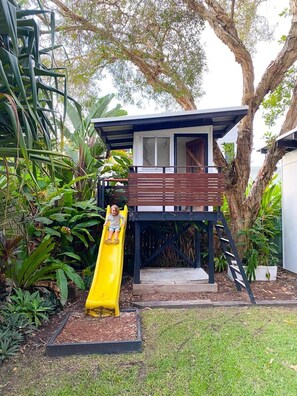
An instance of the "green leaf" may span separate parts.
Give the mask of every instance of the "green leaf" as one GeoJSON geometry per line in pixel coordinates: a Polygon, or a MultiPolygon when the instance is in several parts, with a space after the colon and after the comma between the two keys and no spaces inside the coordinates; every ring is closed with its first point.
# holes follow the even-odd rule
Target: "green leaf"
{"type": "Polygon", "coordinates": [[[56,270],[64,267],[59,263],[53,262],[54,263],[49,263],[47,262],[46,264],[35,271],[34,275],[30,278],[30,285],[28,286],[34,285],[36,282],[44,280],[55,280],[56,278],[56,270]]]}
{"type": "Polygon", "coordinates": [[[78,255],[72,252],[63,252],[58,255],[60,256],[65,256],[63,255],[73,258],[78,261],[81,261],[81,257],[78,255]]]}
{"type": "Polygon", "coordinates": [[[60,296],[60,300],[62,305],[65,305],[66,301],[67,303],[68,293],[68,284],[67,279],[65,275],[65,273],[62,269],[58,269],[56,272],[57,284],[60,290],[61,295],[60,296]]]}
{"type": "MultiPolygon", "coordinates": [[[[27,99],[26,92],[23,82],[22,77],[20,73],[18,61],[17,57],[5,50],[4,48],[0,47],[0,59],[5,62],[9,63],[12,72],[18,87],[19,91],[20,92],[22,96],[22,100],[28,105],[27,99]]],[[[29,110],[29,105],[28,108],[29,110]]]]}
{"type": "Polygon", "coordinates": [[[79,108],[76,106],[75,106],[72,104],[73,102],[68,101],[67,109],[67,113],[75,130],[78,130],[80,127],[82,123],[82,119],[81,108],[79,108]]]}
{"type": "MultiPolygon", "coordinates": [[[[71,218],[69,222],[69,223],[73,223],[81,219],[85,219],[87,217],[89,218],[94,217],[100,219],[102,219],[102,216],[96,213],[82,213],[77,215],[76,215],[71,218]]],[[[97,225],[99,222],[100,221],[97,221],[97,225]]]]}
{"type": "Polygon", "coordinates": [[[80,231],[83,231],[88,237],[90,241],[94,242],[94,239],[88,230],[89,229],[84,228],[80,228],[80,231]]]}
{"type": "Polygon", "coordinates": [[[49,216],[51,219],[61,223],[67,221],[70,216],[70,214],[59,213],[55,213],[49,216]]]}
{"type": "Polygon", "coordinates": [[[78,207],[84,210],[88,210],[93,208],[97,208],[96,201],[94,198],[91,198],[90,200],[78,202],[73,205],[77,207],[78,207]]]}
{"type": "Polygon", "coordinates": [[[96,220],[91,220],[86,222],[80,223],[75,225],[75,228],[78,229],[87,227],[91,227],[95,225],[98,225],[99,222],[96,220]]]}
{"type": "Polygon", "coordinates": [[[44,230],[46,234],[52,236],[56,236],[60,238],[61,237],[61,233],[52,228],[46,227],[45,226],[44,230]]]}
{"type": "Polygon", "coordinates": [[[53,220],[50,219],[46,217],[37,217],[36,216],[35,221],[43,224],[47,224],[48,225],[53,223],[53,220]]]}
{"type": "Polygon", "coordinates": [[[49,257],[51,252],[55,246],[50,237],[46,236],[41,243],[33,252],[30,256],[23,261],[20,271],[16,274],[18,282],[20,287],[30,281],[30,277],[34,274],[38,267],[43,264],[44,261],[49,257]]]}
{"type": "Polygon", "coordinates": [[[71,279],[79,288],[83,290],[85,289],[85,285],[82,279],[75,271],[72,267],[68,266],[66,267],[68,268],[64,268],[64,270],[69,279],[71,279]]]}
{"type": "Polygon", "coordinates": [[[16,6],[13,4],[7,1],[1,1],[0,6],[1,6],[0,11],[1,9],[0,30],[0,34],[8,34],[10,37],[13,45],[14,51],[17,51],[18,46],[17,45],[17,33],[16,12],[16,6]]]}
{"type": "Polygon", "coordinates": [[[84,235],[80,233],[75,230],[72,230],[72,234],[78,237],[83,243],[85,247],[88,247],[88,243],[84,235]]]}

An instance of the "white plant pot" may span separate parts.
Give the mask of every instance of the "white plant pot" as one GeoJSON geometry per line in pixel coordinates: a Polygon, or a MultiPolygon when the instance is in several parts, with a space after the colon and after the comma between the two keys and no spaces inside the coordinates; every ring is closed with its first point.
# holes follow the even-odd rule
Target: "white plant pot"
{"type": "MultiPolygon", "coordinates": [[[[275,281],[277,276],[277,266],[258,266],[255,271],[256,277],[255,281],[275,281]]],[[[232,281],[233,279],[232,274],[230,269],[228,265],[227,277],[228,276],[232,281]]],[[[241,274],[237,274],[238,280],[242,280],[241,274]]]]}

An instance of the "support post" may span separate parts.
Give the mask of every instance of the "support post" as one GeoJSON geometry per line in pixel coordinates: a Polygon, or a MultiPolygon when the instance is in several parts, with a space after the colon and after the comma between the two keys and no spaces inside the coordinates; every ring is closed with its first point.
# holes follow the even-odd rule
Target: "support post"
{"type": "Polygon", "coordinates": [[[135,223],[135,248],[134,267],[134,284],[140,284],[140,276],[141,258],[141,250],[140,231],[141,231],[140,227],[140,223],[141,222],[137,221],[135,223]]]}
{"type": "Polygon", "coordinates": [[[214,249],[213,238],[213,221],[208,220],[208,264],[209,282],[210,284],[214,284],[214,252],[213,247],[214,249]]]}
{"type": "Polygon", "coordinates": [[[200,232],[197,228],[195,231],[195,263],[194,268],[200,268],[201,266],[201,247],[200,245],[201,241],[201,237],[200,232]]]}

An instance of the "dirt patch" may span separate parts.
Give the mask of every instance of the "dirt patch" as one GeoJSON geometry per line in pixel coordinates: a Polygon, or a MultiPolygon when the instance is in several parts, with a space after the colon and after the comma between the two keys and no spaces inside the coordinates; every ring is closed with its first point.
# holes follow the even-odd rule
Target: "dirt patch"
{"type": "Polygon", "coordinates": [[[70,315],[62,331],[55,340],[54,344],[67,343],[96,342],[113,341],[137,340],[137,315],[135,311],[133,312],[124,312],[118,317],[98,317],[96,318],[87,316],[82,312],[75,312],[70,315]]]}

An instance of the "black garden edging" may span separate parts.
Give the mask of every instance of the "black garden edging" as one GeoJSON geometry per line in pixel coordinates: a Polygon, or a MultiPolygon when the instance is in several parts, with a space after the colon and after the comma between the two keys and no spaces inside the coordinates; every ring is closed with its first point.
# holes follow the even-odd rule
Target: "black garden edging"
{"type": "Polygon", "coordinates": [[[67,314],[61,325],[48,342],[46,346],[46,354],[50,356],[62,356],[78,354],[84,355],[87,354],[120,354],[134,352],[141,352],[142,341],[141,338],[141,324],[139,312],[137,309],[131,309],[129,310],[124,310],[121,312],[136,312],[137,318],[137,339],[135,340],[118,341],[106,342],[94,342],[86,343],[88,342],[68,343],[55,343],[55,341],[58,336],[62,331],[68,320],[71,314],[67,314]]]}

